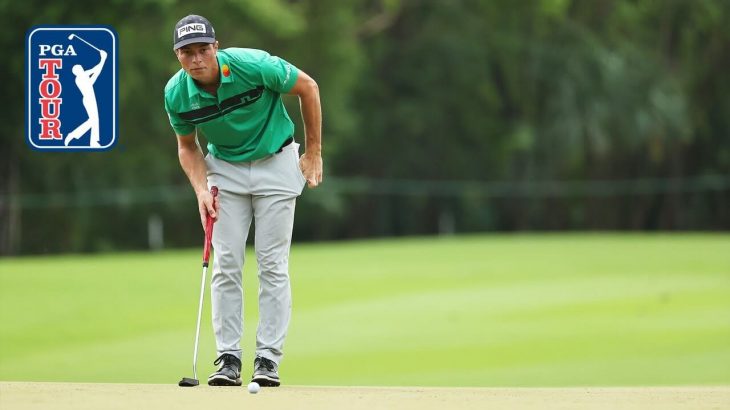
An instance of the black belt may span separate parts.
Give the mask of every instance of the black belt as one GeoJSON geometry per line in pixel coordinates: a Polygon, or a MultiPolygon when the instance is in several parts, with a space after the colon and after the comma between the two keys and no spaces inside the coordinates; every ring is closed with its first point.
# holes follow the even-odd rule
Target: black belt
{"type": "Polygon", "coordinates": [[[285,147],[289,145],[294,141],[293,138],[294,137],[288,137],[290,138],[286,139],[279,149],[276,152],[276,154],[281,153],[285,147]]]}

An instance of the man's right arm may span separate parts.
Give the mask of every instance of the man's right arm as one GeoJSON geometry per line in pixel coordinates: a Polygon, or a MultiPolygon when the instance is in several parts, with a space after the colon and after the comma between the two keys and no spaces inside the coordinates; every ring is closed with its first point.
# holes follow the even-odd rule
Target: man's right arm
{"type": "Polygon", "coordinates": [[[177,135],[178,147],[178,155],[181,166],[186,174],[196,194],[202,227],[205,227],[207,214],[216,220],[217,212],[218,207],[217,198],[215,200],[208,190],[207,185],[207,168],[203,154],[198,144],[195,131],[187,135],[177,135]]]}
{"type": "Polygon", "coordinates": [[[101,58],[100,62],[94,67],[87,72],[90,73],[90,78],[92,82],[92,83],[96,81],[97,78],[100,74],[107,57],[107,52],[103,50],[99,50],[101,58]]]}

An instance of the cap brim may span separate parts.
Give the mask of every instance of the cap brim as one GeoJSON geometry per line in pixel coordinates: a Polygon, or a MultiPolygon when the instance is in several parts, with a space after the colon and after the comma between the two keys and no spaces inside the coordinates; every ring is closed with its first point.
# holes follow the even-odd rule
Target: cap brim
{"type": "Polygon", "coordinates": [[[215,43],[216,39],[212,37],[193,37],[195,38],[191,38],[183,40],[182,40],[174,44],[173,50],[176,50],[184,46],[195,43],[205,43],[210,44],[215,43]]]}

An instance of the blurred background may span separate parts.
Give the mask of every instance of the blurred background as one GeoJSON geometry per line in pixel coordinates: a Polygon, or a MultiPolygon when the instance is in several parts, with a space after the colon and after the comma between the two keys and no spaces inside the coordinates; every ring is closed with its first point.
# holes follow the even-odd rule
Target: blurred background
{"type": "MultiPolygon", "coordinates": [[[[214,24],[221,47],[262,48],[291,62],[318,80],[323,104],[325,181],[319,189],[306,191],[299,202],[295,230],[295,241],[484,232],[579,230],[680,230],[727,231],[730,226],[730,80],[730,2],[723,0],[533,0],[382,0],[220,1],[212,3],[149,0],[49,2],[0,0],[0,8],[7,28],[0,42],[8,57],[1,67],[4,99],[0,129],[0,255],[176,248],[200,245],[200,231],[194,195],[178,163],[175,138],[163,109],[163,86],[180,67],[171,49],[172,30],[177,19],[192,13],[205,15],[214,24]],[[35,24],[109,24],[117,30],[120,39],[119,138],[116,148],[106,153],[48,153],[32,151],[23,140],[23,44],[25,31],[35,24]]],[[[286,103],[298,127],[297,140],[303,141],[297,100],[287,96],[286,103]]]]}

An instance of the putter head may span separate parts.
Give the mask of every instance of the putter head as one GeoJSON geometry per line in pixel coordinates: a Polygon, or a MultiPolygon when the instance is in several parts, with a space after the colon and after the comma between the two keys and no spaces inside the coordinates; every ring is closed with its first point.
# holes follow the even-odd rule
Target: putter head
{"type": "Polygon", "coordinates": [[[199,381],[197,379],[191,378],[182,378],[182,380],[177,384],[181,387],[194,387],[199,385],[199,381]]]}

